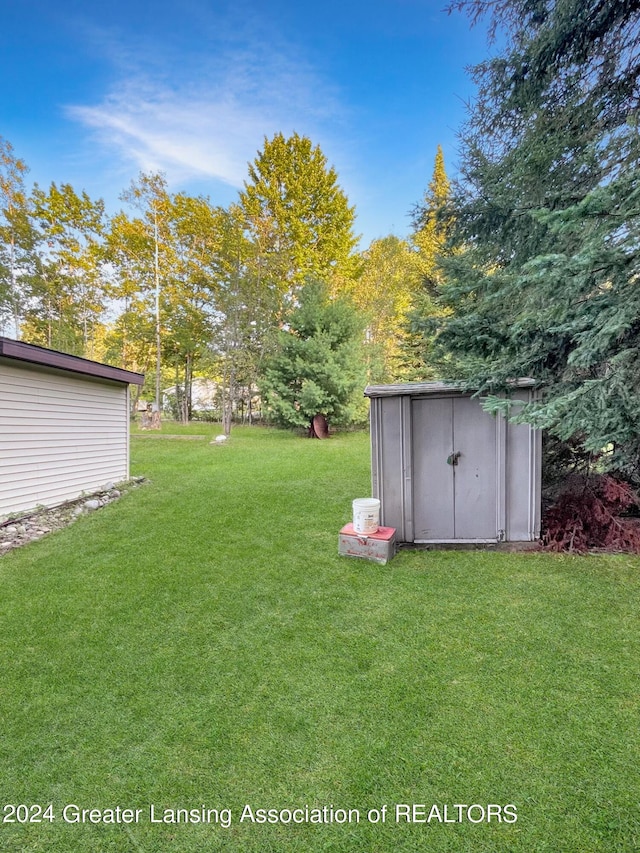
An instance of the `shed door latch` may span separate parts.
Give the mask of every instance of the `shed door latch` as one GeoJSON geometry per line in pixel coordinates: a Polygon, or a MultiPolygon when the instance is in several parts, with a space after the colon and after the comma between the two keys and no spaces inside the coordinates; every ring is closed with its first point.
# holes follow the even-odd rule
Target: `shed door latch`
{"type": "Polygon", "coordinates": [[[459,452],[454,452],[450,454],[447,458],[447,464],[454,466],[458,464],[458,460],[462,453],[458,451],[459,452]]]}

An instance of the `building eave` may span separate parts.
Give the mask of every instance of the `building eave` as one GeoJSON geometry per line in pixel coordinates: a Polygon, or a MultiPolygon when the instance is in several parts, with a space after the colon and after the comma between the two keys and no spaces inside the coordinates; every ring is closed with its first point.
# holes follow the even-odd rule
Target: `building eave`
{"type": "Polygon", "coordinates": [[[144,374],[131,371],[50,349],[0,336],[0,357],[40,366],[126,384],[142,385],[144,381],[144,374]]]}

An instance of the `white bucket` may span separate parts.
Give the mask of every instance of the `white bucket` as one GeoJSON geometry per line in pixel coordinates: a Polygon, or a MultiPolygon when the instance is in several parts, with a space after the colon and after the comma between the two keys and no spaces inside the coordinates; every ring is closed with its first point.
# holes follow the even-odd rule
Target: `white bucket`
{"type": "Polygon", "coordinates": [[[355,532],[359,534],[374,534],[378,531],[380,512],[380,500],[371,498],[353,500],[353,527],[355,532]]]}

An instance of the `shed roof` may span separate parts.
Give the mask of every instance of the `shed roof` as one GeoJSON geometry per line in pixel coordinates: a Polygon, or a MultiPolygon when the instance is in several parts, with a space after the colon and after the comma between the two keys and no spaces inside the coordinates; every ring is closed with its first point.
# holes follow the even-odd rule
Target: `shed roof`
{"type": "MultiPolygon", "coordinates": [[[[406,395],[417,396],[425,396],[444,393],[469,393],[470,389],[466,389],[462,383],[437,381],[439,382],[413,383],[406,383],[383,385],[370,385],[365,388],[364,395],[370,397],[402,396],[406,395]]],[[[521,378],[513,381],[512,388],[528,388],[535,386],[535,380],[531,378],[521,378]]]]}
{"type": "Polygon", "coordinates": [[[126,384],[142,385],[144,381],[144,374],[126,370],[76,356],[0,336],[0,357],[89,376],[100,379],[105,379],[126,384]]]}

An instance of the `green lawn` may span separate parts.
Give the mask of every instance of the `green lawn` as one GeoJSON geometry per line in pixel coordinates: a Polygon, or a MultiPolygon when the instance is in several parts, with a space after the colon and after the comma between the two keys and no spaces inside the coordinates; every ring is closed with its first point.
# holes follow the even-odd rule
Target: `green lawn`
{"type": "MultiPolygon", "coordinates": [[[[0,851],[194,853],[201,851],[308,851],[476,853],[609,853],[640,850],[639,625],[640,559],[621,556],[573,557],[468,552],[402,552],[387,566],[337,556],[338,529],[351,518],[351,499],[370,495],[368,437],[349,433],[320,443],[265,429],[237,428],[228,445],[132,437],[132,474],[145,474],[152,483],[48,538],[1,558],[0,798],[3,805],[52,805],[49,821],[0,824],[0,851]],[[333,809],[334,822],[293,824],[250,822],[250,809],[333,809]],[[137,823],[65,823],[63,809],[69,805],[95,810],[140,809],[137,823]],[[165,809],[196,809],[206,807],[232,822],[164,824],[165,809]],[[416,804],[415,818],[425,818],[435,803],[450,822],[407,823],[395,806],[416,804]],[[514,803],[518,821],[498,821],[497,810],[514,803]],[[491,821],[480,820],[492,804],[491,821]]],[[[216,426],[191,426],[188,432],[216,435],[216,426]]]]}

